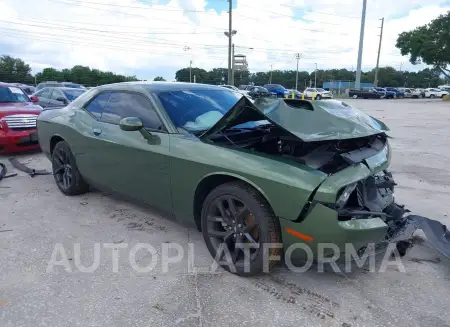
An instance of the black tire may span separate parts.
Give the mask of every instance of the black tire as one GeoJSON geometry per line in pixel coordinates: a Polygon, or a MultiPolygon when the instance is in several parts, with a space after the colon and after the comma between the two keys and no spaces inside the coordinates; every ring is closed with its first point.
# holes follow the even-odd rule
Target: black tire
{"type": "Polygon", "coordinates": [[[319,95],[318,94],[315,98],[315,100],[320,100],[323,98],[319,95]]]}
{"type": "Polygon", "coordinates": [[[207,248],[214,259],[219,259],[218,264],[223,268],[228,271],[241,276],[249,276],[271,271],[278,260],[268,260],[274,256],[282,257],[282,248],[266,248],[266,252],[264,245],[272,243],[281,244],[281,234],[278,220],[265,199],[253,188],[242,182],[230,182],[218,186],[209,193],[203,204],[201,215],[202,232],[207,248]],[[254,250],[250,249],[250,260],[246,260],[249,266],[245,266],[243,250],[236,250],[235,243],[252,244],[260,248],[254,250]],[[220,248],[223,244],[227,244],[230,255],[225,258],[216,258],[220,248]],[[239,215],[229,215],[230,207],[234,207],[239,215]],[[231,197],[234,206],[223,206],[224,202],[228,204],[231,197]],[[264,256],[267,256],[267,271],[264,266],[264,256]],[[219,209],[218,203],[222,203],[222,210],[219,209]],[[235,256],[236,260],[231,262],[229,261],[235,256]],[[243,207],[237,206],[240,202],[243,207]],[[245,206],[249,210],[242,209],[245,206]],[[253,220],[251,224],[248,219],[253,220]],[[219,212],[225,213],[222,216],[219,212]]]}
{"type": "Polygon", "coordinates": [[[59,141],[56,145],[52,153],[52,169],[56,184],[62,193],[69,196],[82,194],[89,191],[89,186],[83,179],[78,169],[73,155],[68,144],[64,141],[59,141]]]}
{"type": "Polygon", "coordinates": [[[435,98],[435,96],[436,95],[432,94],[431,93],[430,98],[435,98]]]}

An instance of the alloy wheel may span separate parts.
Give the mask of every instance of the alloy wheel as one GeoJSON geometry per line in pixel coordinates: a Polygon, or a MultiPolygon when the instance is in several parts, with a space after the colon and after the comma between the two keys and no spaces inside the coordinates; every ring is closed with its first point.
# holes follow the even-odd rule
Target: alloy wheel
{"type": "MultiPolygon", "coordinates": [[[[247,206],[238,198],[231,195],[223,195],[215,199],[208,208],[207,215],[207,233],[216,253],[220,251],[220,247],[225,245],[229,252],[233,264],[237,264],[244,263],[246,251],[250,256],[250,263],[259,254],[260,248],[260,227],[257,223],[255,218],[247,206]]],[[[216,260],[222,260],[222,258],[216,258],[216,260]]],[[[222,254],[226,255],[226,250],[222,254]]]]}
{"type": "Polygon", "coordinates": [[[54,156],[53,165],[53,170],[56,181],[62,188],[66,190],[69,189],[72,184],[73,177],[72,172],[72,166],[68,154],[62,149],[58,149],[54,156]]]}

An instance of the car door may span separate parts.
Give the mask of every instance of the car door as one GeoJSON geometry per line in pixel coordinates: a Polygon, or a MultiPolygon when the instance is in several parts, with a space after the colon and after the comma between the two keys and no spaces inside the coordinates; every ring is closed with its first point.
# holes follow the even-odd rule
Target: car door
{"type": "Polygon", "coordinates": [[[49,88],[44,88],[34,94],[38,97],[38,103],[36,103],[42,107],[42,108],[46,108],[48,105],[50,98],[51,93],[51,89],[49,88]]]}
{"type": "Polygon", "coordinates": [[[151,100],[145,94],[130,92],[118,91],[111,93],[107,103],[102,112],[101,117],[93,131],[97,146],[93,150],[92,157],[99,170],[97,179],[107,188],[165,211],[172,212],[172,202],[170,184],[170,160],[169,151],[170,137],[164,125],[159,117],[151,100]],[[120,120],[126,117],[139,117],[143,122],[144,128],[151,133],[150,139],[145,139],[139,131],[123,131],[119,125],[120,120]]]}

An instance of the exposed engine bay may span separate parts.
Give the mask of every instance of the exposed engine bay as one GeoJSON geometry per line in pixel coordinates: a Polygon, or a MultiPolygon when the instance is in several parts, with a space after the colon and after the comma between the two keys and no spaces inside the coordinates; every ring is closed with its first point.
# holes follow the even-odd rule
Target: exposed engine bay
{"type": "Polygon", "coordinates": [[[224,145],[232,145],[243,148],[272,155],[280,155],[326,173],[333,173],[343,169],[352,164],[359,163],[381,151],[386,146],[387,140],[387,136],[383,133],[365,137],[341,140],[334,140],[310,142],[304,142],[292,135],[273,125],[270,124],[252,128],[244,129],[235,128],[224,131],[214,137],[214,143],[224,145]]]}

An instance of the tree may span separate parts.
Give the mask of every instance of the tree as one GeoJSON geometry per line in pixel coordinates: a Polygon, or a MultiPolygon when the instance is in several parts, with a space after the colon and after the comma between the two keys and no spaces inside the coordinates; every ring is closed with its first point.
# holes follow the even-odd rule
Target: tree
{"type": "Polygon", "coordinates": [[[69,69],[64,69],[60,71],[53,68],[46,68],[40,73],[36,74],[36,80],[38,83],[44,81],[69,81],[82,84],[86,86],[94,86],[113,83],[131,81],[137,81],[136,76],[128,76],[118,75],[111,72],[105,72],[85,66],[77,65],[69,69]]]}
{"type": "Polygon", "coordinates": [[[395,46],[400,49],[402,55],[409,55],[411,64],[417,64],[422,62],[437,69],[446,76],[450,78],[450,70],[447,68],[450,63],[450,10],[446,15],[441,15],[426,25],[418,27],[412,31],[400,33],[395,46]]]}
{"type": "Polygon", "coordinates": [[[159,76],[158,76],[154,78],[154,81],[166,81],[163,77],[159,76]]]}
{"type": "Polygon", "coordinates": [[[26,82],[28,83],[32,81],[31,71],[31,67],[22,60],[18,58],[14,58],[8,55],[4,55],[0,57],[0,81],[14,83],[26,82]]]}
{"type": "MultiPolygon", "coordinates": [[[[192,67],[191,71],[192,75],[192,79],[193,81],[195,75],[196,81],[198,83],[208,83],[210,82],[208,74],[209,73],[205,70],[200,68],[196,68],[192,67]]],[[[190,68],[188,67],[189,68],[184,68],[177,71],[175,75],[176,79],[176,81],[181,82],[189,82],[190,80],[190,68]]]]}

